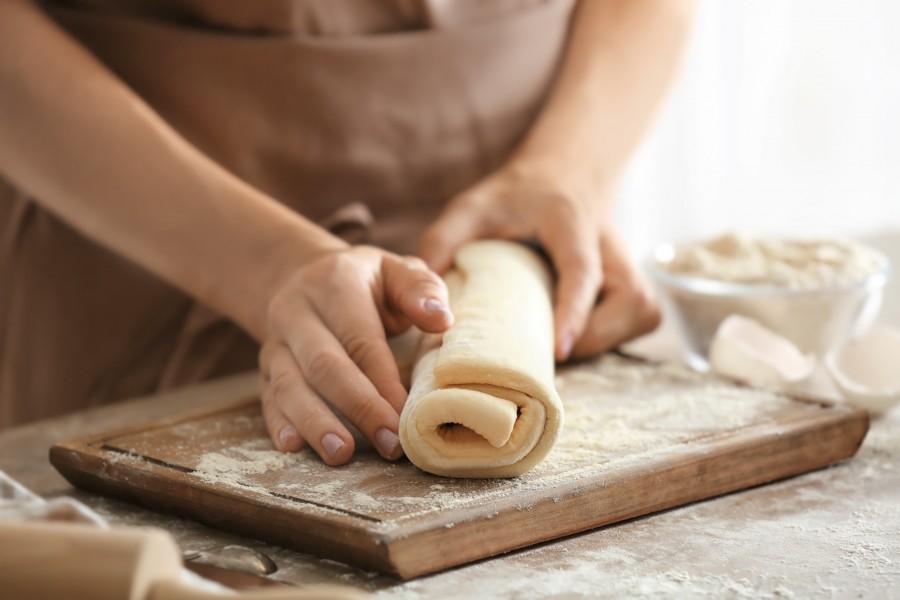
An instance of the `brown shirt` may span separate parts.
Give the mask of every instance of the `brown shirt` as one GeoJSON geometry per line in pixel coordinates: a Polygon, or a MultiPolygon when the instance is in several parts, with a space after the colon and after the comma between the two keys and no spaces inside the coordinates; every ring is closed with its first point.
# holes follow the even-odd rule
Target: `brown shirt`
{"type": "MultiPolygon", "coordinates": [[[[534,119],[551,82],[564,45],[573,0],[60,0],[44,5],[51,16],[118,75],[196,147],[245,180],[313,220],[338,225],[347,214],[367,222],[363,204],[375,218],[366,241],[409,253],[423,224],[435,216],[444,202],[502,163],[534,119]]],[[[0,297],[0,427],[78,407],[151,392],[254,366],[256,347],[241,331],[153,276],[87,240],[44,211],[27,193],[0,182],[0,288],[11,292],[0,297]]]]}

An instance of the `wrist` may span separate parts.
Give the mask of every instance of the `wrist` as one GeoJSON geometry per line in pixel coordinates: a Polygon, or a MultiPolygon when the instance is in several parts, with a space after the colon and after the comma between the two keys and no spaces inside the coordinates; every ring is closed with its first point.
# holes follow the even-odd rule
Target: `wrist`
{"type": "Polygon", "coordinates": [[[345,250],[349,247],[347,243],[296,214],[292,214],[261,236],[253,236],[239,254],[240,262],[226,267],[230,271],[221,278],[216,295],[219,301],[213,303],[222,307],[224,313],[233,319],[257,340],[262,341],[266,337],[268,308],[272,299],[299,269],[325,255],[345,250]]]}
{"type": "Polygon", "coordinates": [[[556,154],[546,153],[516,152],[502,169],[513,180],[561,194],[574,200],[585,207],[587,213],[599,219],[611,211],[612,205],[614,186],[602,176],[599,168],[592,168],[583,161],[569,160],[556,154]]]}

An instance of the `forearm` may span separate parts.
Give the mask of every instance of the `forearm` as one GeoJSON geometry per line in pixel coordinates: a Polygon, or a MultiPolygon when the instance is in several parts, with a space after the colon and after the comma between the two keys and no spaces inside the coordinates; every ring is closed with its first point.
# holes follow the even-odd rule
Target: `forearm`
{"type": "Polygon", "coordinates": [[[512,162],[568,179],[571,185],[590,188],[593,193],[602,196],[614,187],[633,151],[648,128],[673,79],[687,40],[695,0],[581,0],[573,18],[570,39],[559,75],[542,113],[512,158],[512,162]]]}
{"type": "Polygon", "coordinates": [[[0,171],[62,219],[91,238],[134,261],[230,317],[258,338],[264,334],[267,293],[283,281],[290,264],[296,266],[324,252],[344,247],[343,243],[228,173],[185,141],[125,85],[26,1],[0,0],[0,171]]]}

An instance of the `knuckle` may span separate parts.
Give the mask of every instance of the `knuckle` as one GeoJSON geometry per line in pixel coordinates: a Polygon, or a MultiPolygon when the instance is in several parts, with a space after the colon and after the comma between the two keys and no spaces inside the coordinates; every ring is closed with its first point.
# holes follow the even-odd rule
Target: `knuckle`
{"type": "Polygon", "coordinates": [[[582,245],[573,246],[565,259],[564,268],[580,279],[590,282],[599,281],[601,276],[600,259],[598,253],[584,250],[582,245]]]}
{"type": "Polygon", "coordinates": [[[480,208],[488,202],[490,194],[480,188],[475,188],[463,192],[452,198],[445,209],[444,216],[453,216],[462,213],[467,213],[474,209],[480,208]]]}
{"type": "Polygon", "coordinates": [[[429,249],[445,247],[451,243],[452,239],[448,228],[444,228],[443,223],[439,221],[426,229],[421,238],[420,247],[429,249]]]}
{"type": "Polygon", "coordinates": [[[344,347],[350,357],[357,365],[361,365],[376,354],[380,344],[378,339],[370,335],[357,333],[350,336],[344,340],[344,347]]]}
{"type": "Polygon", "coordinates": [[[267,386],[266,388],[260,396],[260,400],[263,412],[267,417],[267,418],[271,416],[277,408],[274,403],[273,395],[271,391],[271,387],[267,386]]]}
{"type": "Polygon", "coordinates": [[[362,249],[350,250],[343,252],[334,253],[328,256],[326,260],[322,261],[322,268],[327,272],[342,272],[348,269],[355,268],[362,255],[367,254],[367,249],[361,248],[362,249]]]}
{"type": "Polygon", "coordinates": [[[277,446],[279,442],[277,437],[281,429],[287,422],[282,413],[276,409],[277,410],[272,410],[264,411],[264,421],[268,432],[272,440],[277,446]]]}
{"type": "Polygon", "coordinates": [[[301,366],[303,373],[312,380],[319,381],[325,380],[339,373],[342,362],[341,358],[336,352],[325,350],[319,350],[308,353],[301,366]]]}
{"type": "Polygon", "coordinates": [[[642,323],[644,332],[648,332],[657,328],[662,323],[662,312],[657,302],[652,297],[644,296],[642,304],[639,307],[640,322],[642,323]]]}
{"type": "Polygon", "coordinates": [[[655,298],[646,290],[642,289],[637,292],[633,301],[634,312],[637,329],[641,333],[645,333],[656,329],[660,324],[662,320],[662,313],[659,305],[655,298]]]}
{"type": "Polygon", "coordinates": [[[580,282],[585,278],[589,276],[589,270],[587,260],[581,253],[574,252],[564,259],[558,259],[559,264],[557,266],[560,278],[567,278],[574,282],[580,282]]]}
{"type": "Polygon", "coordinates": [[[550,194],[549,195],[553,202],[561,212],[566,219],[575,220],[580,219],[584,211],[580,203],[574,195],[558,191],[550,194]]]}
{"type": "Polygon", "coordinates": [[[296,312],[288,295],[282,291],[273,296],[268,305],[267,310],[268,323],[277,328],[281,328],[292,319],[296,312]]]}
{"type": "Polygon", "coordinates": [[[580,273],[574,272],[570,280],[569,291],[572,304],[576,306],[581,307],[585,310],[590,310],[596,302],[601,286],[601,276],[597,272],[590,270],[585,270],[580,273]]]}
{"type": "Polygon", "coordinates": [[[599,259],[586,259],[585,269],[583,275],[587,285],[595,292],[599,288],[603,278],[603,274],[601,268],[599,259]]]}
{"type": "Polygon", "coordinates": [[[332,429],[332,423],[335,418],[333,414],[327,409],[323,407],[316,407],[306,412],[303,416],[303,421],[301,430],[303,434],[315,438],[320,433],[332,429]]]}
{"type": "Polygon", "coordinates": [[[355,399],[347,415],[351,422],[362,428],[364,424],[372,422],[379,417],[379,399],[368,395],[355,399]]]}
{"type": "Polygon", "coordinates": [[[436,295],[442,298],[446,293],[446,288],[442,281],[435,275],[423,271],[412,276],[405,287],[400,293],[410,298],[417,298],[424,295],[436,295]]]}
{"type": "Polygon", "coordinates": [[[309,276],[310,290],[321,291],[329,294],[334,290],[340,288],[343,280],[355,267],[355,258],[346,253],[338,253],[326,257],[310,266],[309,276]]]}
{"type": "Polygon", "coordinates": [[[577,224],[584,223],[588,216],[585,204],[582,199],[573,194],[557,190],[547,190],[544,195],[547,203],[548,209],[552,211],[550,218],[560,224],[577,224]]]}
{"type": "Polygon", "coordinates": [[[263,395],[264,404],[267,396],[270,405],[274,404],[276,405],[283,404],[296,388],[296,379],[292,374],[285,370],[281,370],[272,373],[269,383],[269,393],[263,395]]]}
{"type": "Polygon", "coordinates": [[[429,272],[430,270],[424,260],[418,257],[414,256],[402,256],[401,259],[407,268],[413,271],[429,272]]]}
{"type": "Polygon", "coordinates": [[[347,282],[352,280],[357,273],[368,268],[378,254],[371,248],[364,246],[358,246],[347,250],[329,253],[302,267],[302,281],[297,282],[296,286],[302,293],[320,298],[329,296],[346,288],[347,282]]]}

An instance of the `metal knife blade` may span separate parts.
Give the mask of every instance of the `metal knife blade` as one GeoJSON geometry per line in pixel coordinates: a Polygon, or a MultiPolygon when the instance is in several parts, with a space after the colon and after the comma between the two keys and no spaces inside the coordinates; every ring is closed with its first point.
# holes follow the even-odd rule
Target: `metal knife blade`
{"type": "Polygon", "coordinates": [[[287,587],[286,585],[263,576],[248,573],[241,571],[227,569],[208,564],[189,561],[184,561],[185,568],[200,576],[230,588],[237,589],[249,589],[267,587],[287,587]]]}

